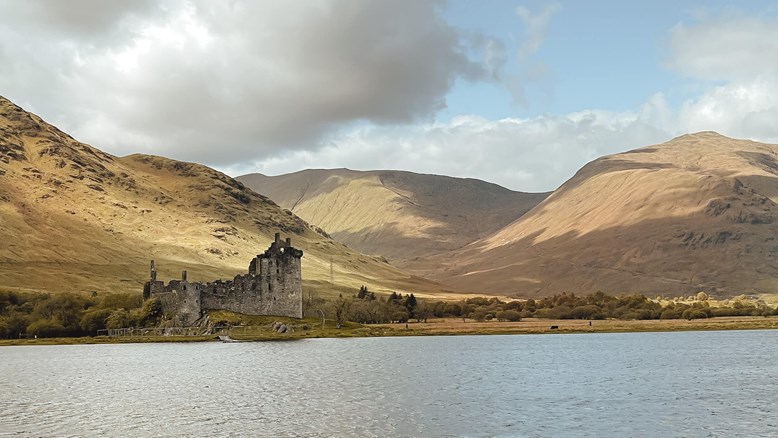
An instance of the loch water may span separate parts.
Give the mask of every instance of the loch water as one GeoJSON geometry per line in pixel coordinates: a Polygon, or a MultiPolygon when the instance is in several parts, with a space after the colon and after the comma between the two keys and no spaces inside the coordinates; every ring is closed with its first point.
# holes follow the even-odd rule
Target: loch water
{"type": "Polygon", "coordinates": [[[0,436],[132,436],[190,437],[194,436],[327,437],[536,437],[731,437],[778,436],[778,331],[702,332],[320,339],[286,342],[25,346],[0,348],[0,436]]]}

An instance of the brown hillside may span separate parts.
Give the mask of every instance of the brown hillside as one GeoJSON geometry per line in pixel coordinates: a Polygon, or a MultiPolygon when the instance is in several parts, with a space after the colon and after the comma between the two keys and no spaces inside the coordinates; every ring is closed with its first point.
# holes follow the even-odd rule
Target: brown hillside
{"type": "Polygon", "coordinates": [[[565,291],[583,293],[599,290],[611,293],[639,292],[652,295],[689,293],[704,290],[723,296],[754,292],[778,292],[778,146],[728,138],[711,131],[679,137],[667,143],[601,158],[590,163],[533,210],[498,232],[461,250],[438,259],[429,267],[438,270],[433,277],[451,286],[477,292],[526,296],[541,296],[565,291]]]}
{"type": "Polygon", "coordinates": [[[258,192],[266,195],[283,207],[291,210],[305,220],[322,228],[334,238],[362,252],[383,256],[403,268],[414,270],[417,258],[450,251],[493,233],[522,215],[548,195],[515,192],[497,185],[473,179],[465,179],[398,171],[354,171],[346,169],[309,170],[273,177],[256,174],[244,175],[237,179],[258,192]]]}
{"type": "Polygon", "coordinates": [[[363,255],[318,234],[301,219],[227,176],[204,166],[145,155],[118,158],[81,143],[0,96],[0,241],[0,287],[49,291],[140,291],[146,279],[149,259],[156,259],[160,279],[177,278],[181,269],[189,269],[189,279],[195,281],[229,277],[245,271],[252,256],[265,250],[275,232],[291,237],[294,245],[304,250],[303,279],[307,287],[323,287],[330,279],[330,263],[336,285],[356,288],[363,283],[375,290],[439,291],[438,285],[412,277],[377,259],[363,255]]]}

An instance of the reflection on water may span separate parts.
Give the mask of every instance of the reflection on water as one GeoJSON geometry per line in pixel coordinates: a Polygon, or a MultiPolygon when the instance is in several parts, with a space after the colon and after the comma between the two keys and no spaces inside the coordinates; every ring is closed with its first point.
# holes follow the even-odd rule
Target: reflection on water
{"type": "Polygon", "coordinates": [[[778,373],[778,331],[435,337],[307,340],[294,342],[2,347],[0,353],[0,436],[435,436],[691,436],[778,436],[778,400],[772,378],[778,373]]]}

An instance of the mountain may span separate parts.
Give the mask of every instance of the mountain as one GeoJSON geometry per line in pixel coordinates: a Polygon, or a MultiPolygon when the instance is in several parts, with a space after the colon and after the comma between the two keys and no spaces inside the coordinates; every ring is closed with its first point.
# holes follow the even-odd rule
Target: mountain
{"type": "Polygon", "coordinates": [[[276,231],[292,239],[293,245],[304,250],[303,279],[305,288],[329,289],[330,277],[338,287],[356,289],[363,283],[374,290],[441,291],[438,285],[412,276],[376,258],[363,255],[318,233],[304,221],[226,175],[204,166],[147,155],[116,157],[80,142],[0,96],[0,241],[0,286],[7,289],[53,291],[140,292],[147,277],[149,260],[155,259],[160,279],[180,278],[180,270],[188,269],[190,281],[208,281],[245,272],[252,257],[266,249],[276,231]]]}
{"type": "Polygon", "coordinates": [[[778,145],[731,139],[711,132],[686,135],[661,144],[597,159],[587,165],[551,195],[518,193],[480,181],[388,171],[311,170],[278,177],[244,176],[241,180],[258,187],[287,210],[228,176],[201,165],[147,155],[115,157],[76,140],[0,96],[0,264],[0,288],[20,290],[95,292],[139,292],[147,277],[148,261],[155,259],[160,279],[177,278],[185,268],[193,282],[229,277],[244,272],[251,257],[266,248],[275,232],[291,237],[294,245],[304,250],[303,277],[306,290],[332,291],[330,277],[338,290],[366,285],[373,290],[398,290],[435,294],[445,291],[439,284],[415,277],[375,257],[361,254],[349,247],[383,255],[456,290],[495,295],[542,296],[563,292],[644,293],[650,295],[676,295],[704,290],[718,296],[778,291],[778,145]],[[331,240],[317,225],[351,246],[331,240]]]}
{"type": "Polygon", "coordinates": [[[464,248],[434,259],[432,277],[450,286],[481,293],[541,296],[564,292],[585,293],[600,290],[610,293],[681,294],[703,290],[722,296],[756,292],[778,292],[778,145],[731,139],[712,132],[680,136],[666,143],[601,158],[586,165],[577,174],[531,211],[499,231],[464,248]]]}
{"type": "Polygon", "coordinates": [[[420,259],[462,247],[480,238],[487,236],[513,221],[543,200],[549,194],[516,192],[484,181],[398,171],[356,171],[345,169],[309,170],[273,177],[257,174],[250,174],[236,178],[247,186],[269,197],[305,220],[322,228],[334,238],[362,252],[385,257],[394,264],[416,272],[420,259]]]}

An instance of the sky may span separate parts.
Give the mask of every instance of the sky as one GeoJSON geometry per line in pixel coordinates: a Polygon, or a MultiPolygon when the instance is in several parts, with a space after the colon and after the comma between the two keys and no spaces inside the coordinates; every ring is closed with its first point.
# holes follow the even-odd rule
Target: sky
{"type": "Polygon", "coordinates": [[[233,176],[256,172],[274,176],[308,168],[395,169],[480,179],[521,191],[549,191],[558,187],[586,163],[601,156],[667,141],[682,134],[712,130],[731,137],[778,143],[778,5],[771,1],[559,1],[289,0],[285,1],[107,0],[0,0],[0,94],[86,143],[118,156],[141,153],[206,164],[233,176]]]}

